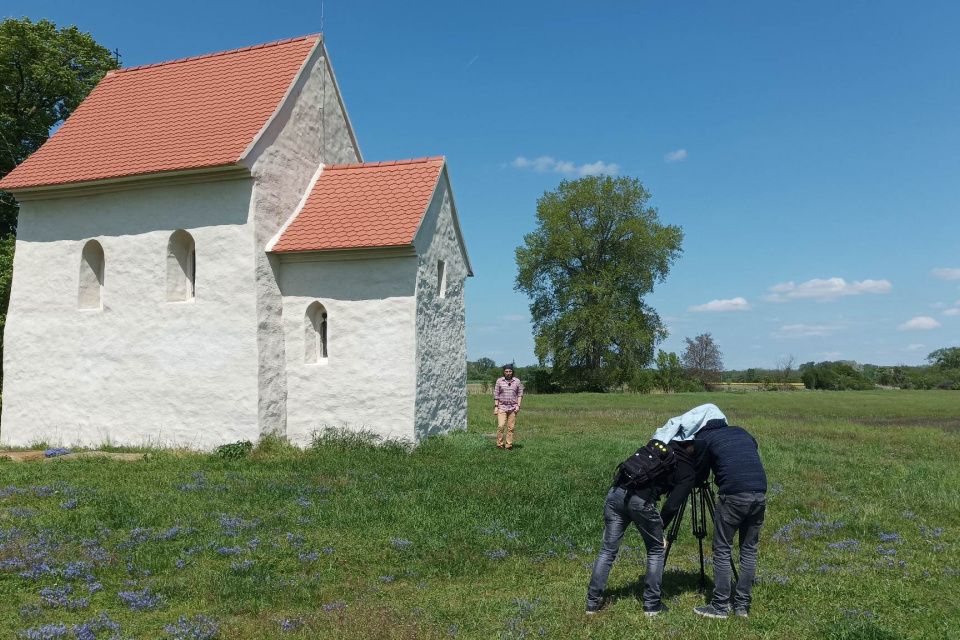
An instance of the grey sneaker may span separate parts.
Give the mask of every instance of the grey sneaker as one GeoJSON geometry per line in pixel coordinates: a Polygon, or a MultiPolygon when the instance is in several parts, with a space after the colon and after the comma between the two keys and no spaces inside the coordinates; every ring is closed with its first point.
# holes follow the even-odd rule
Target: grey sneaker
{"type": "Polygon", "coordinates": [[[599,612],[602,607],[603,607],[605,603],[602,599],[599,604],[592,605],[588,603],[586,607],[585,614],[589,616],[590,615],[594,615],[599,612]]]}
{"type": "Polygon", "coordinates": [[[645,607],[644,610],[644,615],[652,617],[657,615],[661,613],[666,613],[670,610],[666,605],[661,602],[657,607],[649,609],[645,607]]]}
{"type": "Polygon", "coordinates": [[[717,610],[710,604],[694,608],[695,613],[701,616],[713,619],[728,619],[728,612],[724,610],[717,610]]]}
{"type": "Polygon", "coordinates": [[[745,609],[734,609],[733,612],[736,616],[743,618],[748,618],[749,616],[749,610],[745,609]]]}

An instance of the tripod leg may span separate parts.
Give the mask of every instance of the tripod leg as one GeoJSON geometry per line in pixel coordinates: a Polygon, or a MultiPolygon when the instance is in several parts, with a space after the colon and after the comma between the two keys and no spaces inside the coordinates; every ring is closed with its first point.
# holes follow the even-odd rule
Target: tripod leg
{"type": "Polygon", "coordinates": [[[667,542],[664,553],[664,567],[666,563],[669,553],[674,542],[678,536],[681,523],[686,509],[689,496],[682,504],[680,509],[674,518],[667,533],[667,542]]]}

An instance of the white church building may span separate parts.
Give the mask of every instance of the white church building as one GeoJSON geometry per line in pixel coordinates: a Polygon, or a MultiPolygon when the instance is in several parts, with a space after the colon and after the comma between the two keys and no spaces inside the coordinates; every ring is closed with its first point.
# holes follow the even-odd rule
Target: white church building
{"type": "Polygon", "coordinates": [[[364,163],[321,37],[309,36],[237,50],[110,72],[48,142],[0,182],[21,203],[11,296],[4,337],[1,445],[91,446],[103,444],[209,447],[275,433],[301,445],[325,427],[364,430],[407,441],[466,427],[465,279],[472,275],[444,157],[364,163]]]}

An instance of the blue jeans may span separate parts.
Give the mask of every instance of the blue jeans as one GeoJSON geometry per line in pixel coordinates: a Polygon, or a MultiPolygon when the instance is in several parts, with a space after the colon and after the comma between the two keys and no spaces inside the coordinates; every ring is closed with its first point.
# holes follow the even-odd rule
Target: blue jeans
{"type": "Polygon", "coordinates": [[[730,609],[731,583],[731,551],[734,535],[739,533],[740,556],[739,565],[739,578],[736,584],[732,604],[735,611],[749,611],[752,587],[755,579],[759,533],[764,520],[766,500],[764,492],[747,492],[743,493],[720,495],[717,500],[713,542],[713,565],[715,586],[712,603],[713,607],[719,611],[726,611],[730,609]]]}
{"type": "Polygon", "coordinates": [[[628,494],[627,490],[614,486],[608,492],[604,507],[605,526],[601,548],[596,561],[588,588],[587,606],[599,606],[609,577],[610,570],[618,555],[624,534],[630,523],[634,524],[642,536],[647,552],[646,574],[644,578],[645,589],[643,594],[644,610],[658,609],[660,604],[661,586],[664,564],[663,523],[654,503],[646,502],[634,494],[628,494]]]}

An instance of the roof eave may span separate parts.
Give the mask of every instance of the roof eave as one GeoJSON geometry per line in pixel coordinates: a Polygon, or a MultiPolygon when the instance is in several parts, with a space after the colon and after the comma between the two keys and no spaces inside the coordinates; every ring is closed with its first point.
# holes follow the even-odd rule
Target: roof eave
{"type": "Polygon", "coordinates": [[[315,249],[295,251],[285,250],[278,251],[268,250],[268,252],[279,257],[282,262],[318,262],[406,257],[417,257],[417,252],[413,244],[334,248],[328,249],[315,249]]]}
{"type": "Polygon", "coordinates": [[[250,178],[249,168],[235,164],[226,164],[204,167],[200,167],[98,179],[87,181],[7,187],[0,187],[4,191],[10,192],[20,201],[40,200],[89,195],[115,191],[120,191],[195,183],[250,178]]]}

